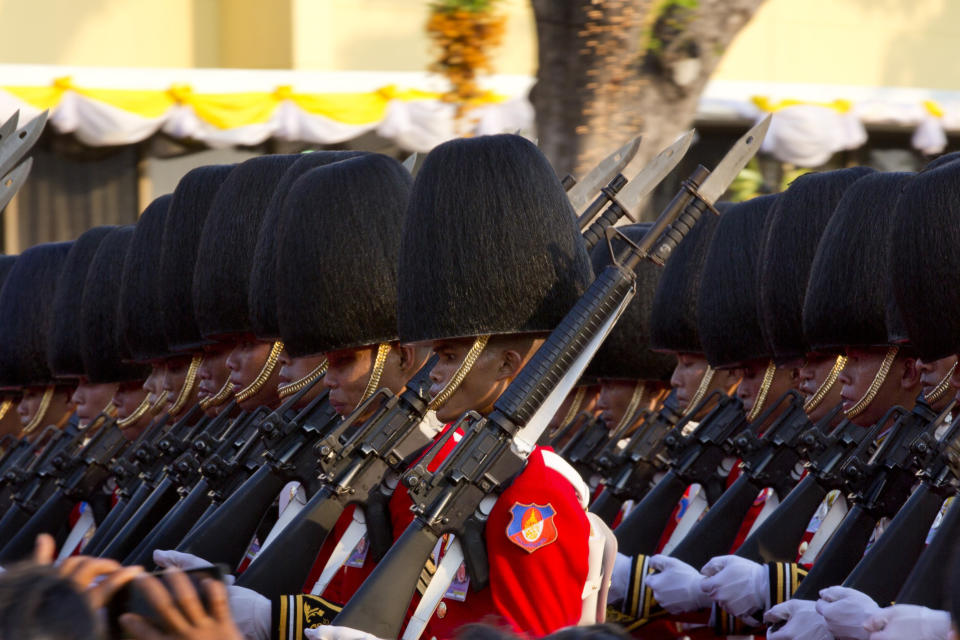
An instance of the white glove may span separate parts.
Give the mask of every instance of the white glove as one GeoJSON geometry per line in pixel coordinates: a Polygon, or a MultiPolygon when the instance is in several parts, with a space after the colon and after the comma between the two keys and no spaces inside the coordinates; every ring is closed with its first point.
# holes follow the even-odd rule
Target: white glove
{"type": "MultiPolygon", "coordinates": [[[[192,554],[181,552],[174,550],[158,550],[153,551],[153,560],[156,565],[161,568],[168,568],[173,567],[185,571],[210,567],[215,566],[211,562],[192,554]]],[[[224,583],[229,586],[234,584],[235,580],[235,576],[227,574],[223,576],[224,583]]]]}
{"type": "Polygon", "coordinates": [[[766,566],[734,555],[714,557],[700,570],[704,578],[701,583],[701,588],[709,598],[734,617],[744,617],[750,624],[759,624],[747,615],[769,608],[769,573],[766,566]]]}
{"type": "Polygon", "coordinates": [[[272,617],[271,600],[251,589],[234,585],[228,587],[228,598],[231,614],[237,628],[246,640],[270,640],[272,617]]]}
{"type": "Polygon", "coordinates": [[[347,627],[339,626],[321,626],[316,628],[304,630],[304,635],[310,640],[381,640],[378,638],[368,633],[347,627]]]}
{"type": "Polygon", "coordinates": [[[771,627],[767,633],[767,640],[834,640],[822,616],[815,611],[815,601],[799,600],[790,599],[768,610],[764,616],[764,622],[773,625],[786,623],[775,630],[771,627]]]}
{"type": "Polygon", "coordinates": [[[869,640],[892,640],[900,638],[910,638],[914,640],[945,640],[951,629],[950,615],[946,611],[934,610],[921,606],[900,604],[884,608],[866,620],[863,624],[865,630],[870,631],[869,640]]]}
{"type": "Polygon", "coordinates": [[[661,555],[656,555],[651,558],[648,565],[659,572],[646,577],[646,583],[651,589],[657,602],[672,615],[702,609],[710,606],[711,601],[700,588],[702,577],[696,569],[689,565],[672,557],[661,555]]]}
{"type": "Polygon", "coordinates": [[[864,629],[863,623],[869,618],[882,610],[872,598],[857,590],[840,586],[833,586],[820,591],[820,597],[815,606],[817,612],[825,619],[828,629],[839,640],[867,640],[870,634],[864,629]]]}

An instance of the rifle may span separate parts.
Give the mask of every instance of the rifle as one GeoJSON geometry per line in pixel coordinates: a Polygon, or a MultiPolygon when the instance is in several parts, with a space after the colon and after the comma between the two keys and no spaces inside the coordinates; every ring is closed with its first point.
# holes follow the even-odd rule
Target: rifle
{"type": "Polygon", "coordinates": [[[653,553],[673,511],[689,485],[699,483],[706,490],[719,479],[718,470],[724,458],[733,453],[732,440],[747,424],[741,401],[714,390],[690,415],[664,437],[664,442],[670,453],[670,468],[665,475],[644,497],[614,531],[621,553],[632,556],[653,553]],[[714,407],[689,435],[683,435],[684,428],[690,423],[692,416],[699,415],[710,405],[714,407]]]}
{"type": "MultiPolygon", "coordinates": [[[[216,563],[223,563],[236,568],[240,563],[264,516],[285,484],[293,479],[301,483],[309,497],[316,492],[316,461],[312,447],[331,427],[332,422],[338,417],[328,402],[328,393],[324,392],[312,400],[309,405],[290,418],[282,408],[275,411],[259,425],[259,434],[268,449],[263,454],[264,463],[220,505],[214,513],[181,541],[178,550],[188,552],[216,563]]],[[[294,406],[303,394],[312,389],[311,384],[293,396],[288,406],[294,406]]]]}
{"type": "Polygon", "coordinates": [[[600,417],[594,417],[579,430],[565,447],[561,450],[560,455],[570,463],[583,477],[588,478],[592,475],[591,464],[599,454],[610,442],[615,440],[616,434],[606,426],[605,422],[600,417]]]}
{"type": "Polygon", "coordinates": [[[899,407],[891,408],[881,425],[896,417],[896,421],[873,453],[868,458],[862,449],[844,463],[841,474],[845,477],[853,505],[818,556],[814,565],[793,595],[797,599],[817,600],[820,589],[841,583],[861,558],[879,519],[885,517],[893,517],[907,499],[916,481],[917,472],[923,469],[922,461],[917,460],[912,445],[936,417],[927,405],[918,402],[910,413],[906,413],[899,407]]]}
{"type": "Polygon", "coordinates": [[[944,576],[957,539],[952,537],[938,540],[944,525],[951,527],[951,518],[945,517],[930,545],[926,546],[928,531],[939,513],[943,500],[956,492],[957,476],[951,465],[951,458],[960,438],[960,420],[954,420],[939,440],[935,435],[954,407],[953,402],[912,445],[913,453],[926,465],[919,475],[921,482],[880,537],[872,546],[846,579],[843,585],[863,591],[880,603],[893,601],[934,606],[934,600],[927,598],[945,586],[944,576]],[[949,544],[943,547],[944,540],[949,540],[949,544]],[[942,561],[943,567],[935,566],[942,561]]]}
{"type": "Polygon", "coordinates": [[[562,450],[566,448],[576,437],[579,432],[583,429],[593,420],[594,416],[591,412],[581,411],[566,425],[558,429],[549,437],[548,444],[562,455],[562,450]]]}
{"type": "Polygon", "coordinates": [[[843,419],[836,427],[828,431],[829,426],[842,409],[839,404],[813,428],[804,433],[800,442],[800,453],[807,461],[807,473],[779,505],[746,539],[734,554],[759,562],[794,562],[803,536],[810,519],[828,493],[843,486],[840,470],[842,464],[850,454],[859,448],[870,447],[881,426],[880,422],[867,429],[843,419]]]}
{"type": "MultiPolygon", "coordinates": [[[[707,170],[700,168],[643,239],[620,254],[600,275],[495,403],[493,411],[485,418],[471,411],[434,444],[423,459],[402,478],[414,502],[414,520],[334,620],[333,624],[359,629],[381,637],[397,637],[423,567],[440,537],[448,532],[457,535],[453,547],[461,547],[472,582],[485,583],[488,571],[482,534],[486,516],[499,490],[520,472],[539,437],[632,296],[635,271],[641,260],[651,259],[660,264],[726,186],[752,152],[734,160],[729,153],[718,170],[698,187],[707,170]],[[432,474],[427,468],[460,426],[464,436],[432,474]]],[[[741,139],[748,148],[763,138],[756,130],[741,139]]]]}
{"type": "Polygon", "coordinates": [[[36,536],[41,533],[52,533],[58,545],[62,544],[68,532],[67,524],[69,515],[74,506],[82,500],[92,504],[94,495],[100,492],[110,473],[110,463],[129,443],[113,420],[102,414],[97,420],[103,421],[96,433],[75,456],[71,457],[61,469],[61,477],[56,481],[57,487],[53,494],[43,504],[8,543],[0,549],[0,563],[6,563],[22,559],[29,555],[34,548],[36,536]]]}
{"type": "Polygon", "coordinates": [[[429,403],[429,374],[438,359],[434,355],[413,377],[399,396],[381,388],[334,428],[330,430],[314,448],[325,484],[310,499],[305,506],[277,536],[273,542],[259,553],[236,583],[271,597],[300,591],[325,540],[348,505],[355,504],[364,510],[371,553],[383,554],[393,540],[387,504],[393,491],[385,491],[382,486],[385,476],[402,472],[431,439],[431,435],[421,428],[429,403]]]}
{"type": "Polygon", "coordinates": [[[779,496],[784,497],[796,483],[795,470],[801,459],[798,449],[801,436],[811,425],[803,409],[804,400],[795,390],[786,393],[745,431],[734,439],[742,461],[743,472],[675,548],[669,554],[699,569],[712,557],[729,553],[741,526],[758,493],[768,487],[773,487],[779,496]],[[771,424],[770,419],[774,414],[778,416],[771,424]]]}
{"type": "Polygon", "coordinates": [[[645,495],[657,473],[668,471],[668,461],[662,450],[666,447],[665,437],[675,426],[680,417],[676,407],[676,390],[668,395],[659,411],[649,417],[632,436],[624,448],[610,464],[613,469],[604,481],[605,487],[598,497],[592,503],[589,510],[602,518],[606,524],[611,525],[625,502],[630,499],[639,500],[645,495]]]}

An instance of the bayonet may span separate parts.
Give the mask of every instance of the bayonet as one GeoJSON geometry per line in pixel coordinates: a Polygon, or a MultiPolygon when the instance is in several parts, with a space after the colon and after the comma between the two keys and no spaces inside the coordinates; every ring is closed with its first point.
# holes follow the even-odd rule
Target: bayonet
{"type": "Polygon", "coordinates": [[[0,180],[0,210],[3,210],[24,183],[29,175],[32,167],[32,158],[28,158],[0,180]]]}
{"type": "Polygon", "coordinates": [[[15,131],[18,123],[20,110],[18,108],[0,127],[0,145],[2,145],[7,138],[15,131]]]}
{"type": "Polygon", "coordinates": [[[0,175],[6,175],[33,146],[41,134],[47,119],[47,112],[45,111],[28,123],[9,138],[0,141],[0,175]]]}
{"type": "Polygon", "coordinates": [[[628,165],[637,153],[642,138],[638,135],[608,156],[595,167],[581,180],[575,183],[567,192],[568,198],[576,213],[580,215],[597,193],[628,165]]]}

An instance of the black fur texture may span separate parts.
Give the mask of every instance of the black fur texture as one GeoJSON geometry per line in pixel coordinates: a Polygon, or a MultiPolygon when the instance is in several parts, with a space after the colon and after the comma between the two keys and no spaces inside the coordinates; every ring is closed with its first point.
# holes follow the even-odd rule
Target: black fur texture
{"type": "Polygon", "coordinates": [[[276,340],[280,336],[276,308],[276,265],[277,261],[276,242],[283,204],[295,181],[306,172],[314,168],[365,154],[359,151],[335,151],[316,151],[301,155],[283,175],[274,190],[261,225],[254,255],[255,268],[251,271],[249,298],[250,318],[254,334],[261,340],[270,341],[276,340]]]}
{"type": "Polygon", "coordinates": [[[192,296],[195,316],[202,335],[206,339],[230,340],[253,334],[248,302],[252,270],[261,268],[253,261],[260,228],[273,194],[284,173],[301,156],[297,155],[267,155],[250,159],[238,165],[225,180],[213,201],[201,235],[194,275],[192,296]]]}
{"type": "Polygon", "coordinates": [[[847,188],[861,177],[871,174],[873,170],[864,166],[819,173],[809,173],[797,178],[779,198],[771,211],[760,265],[759,310],[764,335],[773,350],[774,357],[780,362],[800,357],[811,351],[804,337],[802,315],[810,270],[820,238],[833,212],[847,188]]]}
{"type": "Polygon", "coordinates": [[[721,216],[708,251],[702,274],[697,313],[699,333],[707,360],[715,368],[728,368],[753,360],[772,357],[772,351],[763,338],[758,312],[758,272],[763,239],[770,212],[779,195],[766,195],[733,205],[721,216]]]}
{"type": "Polygon", "coordinates": [[[397,340],[397,265],[404,214],[413,179],[400,163],[383,155],[368,154],[312,169],[296,180],[285,200],[277,233],[276,302],[280,334],[289,353],[296,357],[397,340]]]}
{"type": "Polygon", "coordinates": [[[519,136],[502,135],[453,140],[431,150],[416,178],[405,223],[399,270],[399,334],[403,341],[419,341],[482,335],[548,332],[555,328],[589,285],[593,277],[589,258],[571,206],[551,166],[535,145],[519,136]]]}
{"type": "Polygon", "coordinates": [[[119,330],[119,315],[121,284],[126,257],[136,232],[134,224],[115,228],[101,242],[87,272],[79,314],[80,338],[79,348],[86,377],[93,384],[121,382],[145,379],[150,371],[149,365],[127,362],[128,357],[119,330]]]}
{"type": "Polygon", "coordinates": [[[208,165],[191,170],[180,179],[174,192],[164,224],[160,259],[159,292],[163,332],[170,352],[185,352],[199,349],[206,341],[202,337],[194,315],[192,294],[194,273],[202,229],[212,202],[221,185],[235,165],[208,165]]]}
{"type": "Polygon", "coordinates": [[[803,324],[804,334],[812,350],[830,353],[842,351],[846,347],[882,347],[897,343],[887,330],[887,308],[892,298],[889,273],[891,253],[887,244],[895,206],[902,189],[914,174],[910,173],[887,172],[867,175],[848,187],[824,230],[813,261],[803,309],[803,324]]]}

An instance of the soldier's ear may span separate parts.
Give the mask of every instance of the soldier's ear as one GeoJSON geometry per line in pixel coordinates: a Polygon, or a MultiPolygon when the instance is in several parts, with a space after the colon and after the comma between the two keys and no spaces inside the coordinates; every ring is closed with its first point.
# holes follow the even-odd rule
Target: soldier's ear
{"type": "Polygon", "coordinates": [[[903,361],[903,367],[901,379],[901,387],[905,389],[911,389],[920,385],[920,381],[921,373],[917,364],[916,358],[905,358],[903,361]]]}
{"type": "Polygon", "coordinates": [[[497,375],[498,380],[510,379],[511,380],[518,374],[524,363],[524,356],[517,350],[510,348],[504,348],[497,356],[499,360],[497,375]]]}

